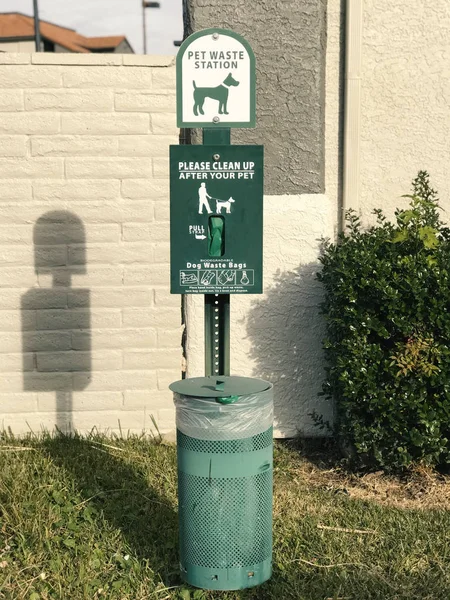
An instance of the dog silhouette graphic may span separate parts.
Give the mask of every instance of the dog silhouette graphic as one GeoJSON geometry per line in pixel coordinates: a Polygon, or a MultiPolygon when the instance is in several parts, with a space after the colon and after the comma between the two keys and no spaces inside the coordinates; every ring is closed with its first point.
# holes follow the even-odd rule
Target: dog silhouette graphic
{"type": "Polygon", "coordinates": [[[231,203],[233,203],[236,201],[231,197],[226,201],[224,201],[216,199],[216,211],[218,214],[222,214],[221,213],[222,208],[225,208],[227,214],[231,214],[231,203]]]}
{"type": "Polygon", "coordinates": [[[231,87],[239,86],[239,82],[234,79],[231,73],[229,73],[225,80],[219,85],[215,87],[197,87],[195,81],[193,81],[194,90],[193,94],[194,102],[193,112],[196,117],[199,113],[204,116],[203,106],[206,98],[210,98],[219,102],[219,114],[229,114],[227,110],[227,105],[230,86],[231,87]]]}

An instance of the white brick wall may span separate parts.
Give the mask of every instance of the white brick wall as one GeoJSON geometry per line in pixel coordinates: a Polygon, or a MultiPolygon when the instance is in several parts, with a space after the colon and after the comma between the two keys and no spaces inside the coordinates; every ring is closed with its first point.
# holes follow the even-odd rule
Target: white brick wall
{"type": "Polygon", "coordinates": [[[16,433],[58,426],[87,431],[93,428],[139,432],[150,427],[153,414],[162,432],[174,428],[173,398],[166,386],[182,374],[180,297],[169,295],[169,263],[168,159],[169,145],[178,143],[175,114],[175,69],[172,58],[123,55],[22,54],[0,53],[0,427],[10,427],[16,433]]]}

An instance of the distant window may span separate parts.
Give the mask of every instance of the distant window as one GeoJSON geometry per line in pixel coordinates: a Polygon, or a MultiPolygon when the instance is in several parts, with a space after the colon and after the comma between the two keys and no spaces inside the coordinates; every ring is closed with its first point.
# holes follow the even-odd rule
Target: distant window
{"type": "Polygon", "coordinates": [[[52,42],[45,39],[43,40],[44,52],[55,52],[55,44],[52,42]]]}
{"type": "Polygon", "coordinates": [[[92,54],[93,53],[114,53],[115,49],[114,46],[113,48],[109,48],[91,49],[92,54]]]}

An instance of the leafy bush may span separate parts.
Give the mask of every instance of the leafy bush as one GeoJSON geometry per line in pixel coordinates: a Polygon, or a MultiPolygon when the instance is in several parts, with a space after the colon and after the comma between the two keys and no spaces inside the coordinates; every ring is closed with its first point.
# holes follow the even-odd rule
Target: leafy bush
{"type": "Polygon", "coordinates": [[[428,173],[421,171],[414,181],[409,210],[396,210],[394,224],[388,222],[381,210],[375,210],[377,224],[363,232],[357,215],[350,211],[347,215],[347,231],[339,236],[338,244],[326,242],[321,259],[324,268],[318,277],[325,287],[325,298],[322,309],[327,325],[327,337],[324,344],[328,366],[324,394],[336,402],[337,414],[335,428],[342,442],[354,449],[360,461],[378,466],[399,468],[415,463],[433,465],[450,462],[450,231],[440,220],[437,193],[430,187],[428,173]]]}

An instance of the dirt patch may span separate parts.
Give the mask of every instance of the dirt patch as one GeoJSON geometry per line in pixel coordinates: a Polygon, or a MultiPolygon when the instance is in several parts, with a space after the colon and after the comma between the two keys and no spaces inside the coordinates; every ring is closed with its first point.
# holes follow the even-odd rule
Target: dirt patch
{"type": "Polygon", "coordinates": [[[310,450],[293,443],[284,442],[283,446],[297,452],[297,460],[291,461],[286,473],[296,482],[309,487],[347,495],[355,499],[373,501],[383,505],[395,506],[400,508],[419,509],[450,509],[450,476],[443,475],[431,469],[421,467],[417,467],[400,476],[389,475],[382,471],[366,473],[349,473],[346,469],[339,466],[335,466],[338,462],[334,448],[328,447],[310,450]]]}

